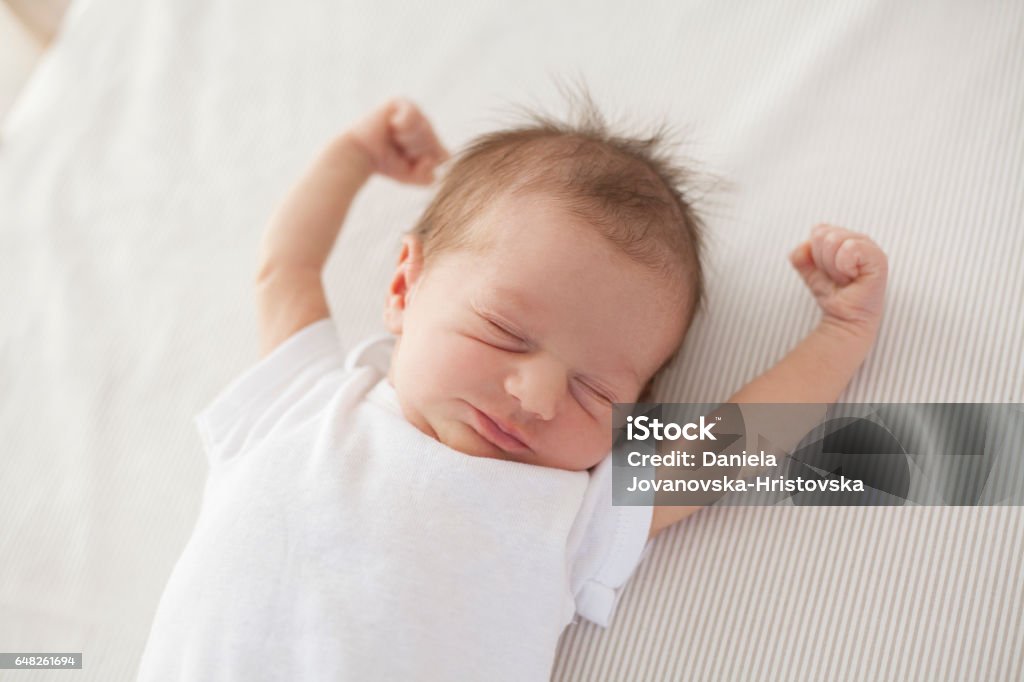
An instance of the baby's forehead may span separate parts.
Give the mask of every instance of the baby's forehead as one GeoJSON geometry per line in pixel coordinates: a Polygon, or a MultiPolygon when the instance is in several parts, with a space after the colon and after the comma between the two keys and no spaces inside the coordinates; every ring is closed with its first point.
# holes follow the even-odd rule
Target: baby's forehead
{"type": "Polygon", "coordinates": [[[591,334],[615,332],[618,325],[676,326],[687,292],[679,290],[684,278],[667,274],[635,253],[630,253],[588,220],[543,197],[506,197],[488,210],[472,227],[471,244],[460,244],[463,255],[453,269],[451,282],[458,287],[468,287],[478,294],[473,298],[516,311],[531,313],[541,310],[550,326],[575,326],[591,334]]]}

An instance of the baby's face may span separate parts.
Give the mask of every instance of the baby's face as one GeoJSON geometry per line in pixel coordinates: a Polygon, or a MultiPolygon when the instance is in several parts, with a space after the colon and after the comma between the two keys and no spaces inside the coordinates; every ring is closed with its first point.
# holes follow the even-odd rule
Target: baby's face
{"type": "Polygon", "coordinates": [[[406,418],[420,430],[459,452],[570,470],[585,470],[599,463],[612,447],[612,402],[634,402],[648,379],[676,349],[684,334],[684,295],[607,243],[599,234],[559,208],[555,201],[536,196],[497,200],[473,225],[475,236],[484,230],[490,243],[483,255],[457,249],[440,255],[425,272],[417,267],[420,246],[408,236],[392,286],[385,315],[390,331],[398,336],[389,375],[406,418]]]}

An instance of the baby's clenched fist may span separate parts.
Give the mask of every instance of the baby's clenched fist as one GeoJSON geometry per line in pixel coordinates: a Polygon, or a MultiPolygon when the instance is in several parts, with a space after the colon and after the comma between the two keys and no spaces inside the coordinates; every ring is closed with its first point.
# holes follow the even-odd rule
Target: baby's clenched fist
{"type": "Polygon", "coordinates": [[[790,261],[814,296],[824,315],[823,321],[834,323],[858,333],[875,334],[882,319],[888,271],[887,257],[878,245],[866,235],[830,225],[817,225],[811,232],[811,236],[790,253],[790,261]]]}
{"type": "Polygon", "coordinates": [[[354,142],[365,154],[371,165],[372,170],[404,183],[426,185],[433,181],[435,168],[449,157],[449,153],[439,141],[429,121],[414,103],[404,98],[392,98],[364,118],[346,132],[345,137],[354,142]]]}

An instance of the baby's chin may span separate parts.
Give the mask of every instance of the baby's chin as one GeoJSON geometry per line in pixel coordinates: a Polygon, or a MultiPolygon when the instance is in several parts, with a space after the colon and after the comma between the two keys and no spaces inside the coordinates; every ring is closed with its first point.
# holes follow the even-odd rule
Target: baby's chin
{"type": "Polygon", "coordinates": [[[508,453],[486,439],[468,424],[457,420],[436,425],[438,435],[435,438],[451,449],[473,456],[498,459],[572,471],[588,471],[601,462],[609,452],[603,452],[592,457],[580,457],[578,462],[569,464],[547,455],[531,451],[526,454],[508,453]]]}
{"type": "Polygon", "coordinates": [[[457,416],[447,415],[434,415],[429,417],[410,407],[406,407],[399,395],[399,400],[406,420],[426,435],[452,449],[467,455],[512,461],[536,463],[531,454],[517,455],[508,453],[482,436],[468,423],[457,416]]]}
{"type": "Polygon", "coordinates": [[[407,408],[403,403],[402,410],[407,421],[423,433],[453,450],[472,456],[500,459],[513,459],[479,434],[466,423],[454,419],[432,420],[414,410],[407,408]]]}

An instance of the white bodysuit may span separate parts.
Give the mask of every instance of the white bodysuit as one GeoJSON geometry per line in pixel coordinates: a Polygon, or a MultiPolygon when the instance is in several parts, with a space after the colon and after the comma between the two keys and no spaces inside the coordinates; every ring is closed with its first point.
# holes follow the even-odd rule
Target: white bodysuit
{"type": "Polygon", "coordinates": [[[393,336],[371,339],[344,355],[330,317],[297,332],[227,386],[196,419],[210,465],[197,524],[162,594],[139,669],[138,680],[548,680],[560,634],[576,613],[606,627],[626,581],[646,552],[652,509],[611,505],[611,456],[590,472],[575,472],[460,453],[425,435],[404,419],[386,376],[393,336]]]}

